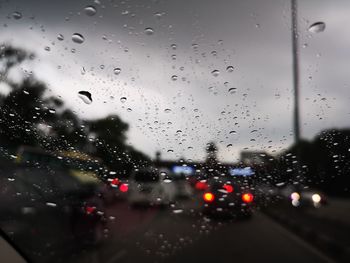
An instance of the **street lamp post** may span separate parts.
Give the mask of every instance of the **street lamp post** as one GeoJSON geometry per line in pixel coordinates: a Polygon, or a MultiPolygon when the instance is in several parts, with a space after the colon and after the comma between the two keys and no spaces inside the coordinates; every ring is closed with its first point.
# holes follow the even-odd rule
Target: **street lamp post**
{"type": "Polygon", "coordinates": [[[299,77],[299,62],[298,39],[298,34],[297,11],[297,0],[291,0],[291,7],[292,29],[292,49],[293,71],[293,79],[294,101],[293,122],[294,138],[294,142],[297,147],[300,141],[300,136],[299,113],[299,86],[300,82],[299,77]]]}

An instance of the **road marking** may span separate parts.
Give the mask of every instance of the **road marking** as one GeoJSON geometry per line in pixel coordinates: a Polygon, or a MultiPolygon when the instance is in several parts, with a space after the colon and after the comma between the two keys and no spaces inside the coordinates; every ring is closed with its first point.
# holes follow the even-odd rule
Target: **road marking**
{"type": "Polygon", "coordinates": [[[291,231],[285,228],[279,223],[267,216],[261,213],[257,214],[254,215],[263,217],[268,220],[274,222],[274,224],[272,224],[276,229],[278,231],[282,234],[288,237],[294,241],[320,258],[324,261],[330,263],[336,263],[336,261],[332,259],[325,254],[324,253],[305,241],[300,237],[295,234],[291,231]]]}

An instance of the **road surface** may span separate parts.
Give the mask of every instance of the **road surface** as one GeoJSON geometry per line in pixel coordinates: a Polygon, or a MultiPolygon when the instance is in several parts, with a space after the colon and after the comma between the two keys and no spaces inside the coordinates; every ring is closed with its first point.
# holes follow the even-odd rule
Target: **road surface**
{"type": "Polygon", "coordinates": [[[80,255],[75,260],[82,262],[104,262],[108,263],[121,262],[205,262],[247,262],[331,262],[333,261],[262,213],[256,212],[252,218],[247,220],[213,220],[198,214],[196,208],[188,204],[168,210],[148,209],[130,209],[126,203],[118,203],[108,207],[108,213],[113,215],[109,225],[109,236],[100,248],[88,251],[84,256],[80,255]]]}

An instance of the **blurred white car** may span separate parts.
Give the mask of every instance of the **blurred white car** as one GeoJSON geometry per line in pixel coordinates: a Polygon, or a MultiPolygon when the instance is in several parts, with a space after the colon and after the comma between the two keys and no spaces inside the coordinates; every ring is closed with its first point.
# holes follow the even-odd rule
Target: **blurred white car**
{"type": "Polygon", "coordinates": [[[128,200],[130,204],[134,206],[139,205],[153,206],[154,205],[162,205],[160,206],[168,205],[175,202],[176,194],[176,188],[172,181],[172,180],[167,179],[167,173],[158,169],[154,168],[142,168],[134,171],[130,177],[129,186],[129,191],[128,200]]]}

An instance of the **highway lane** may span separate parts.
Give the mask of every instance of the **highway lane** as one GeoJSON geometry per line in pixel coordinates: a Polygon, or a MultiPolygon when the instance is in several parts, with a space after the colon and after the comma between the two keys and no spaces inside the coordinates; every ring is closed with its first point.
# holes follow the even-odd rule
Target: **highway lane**
{"type": "Polygon", "coordinates": [[[108,207],[108,213],[113,213],[116,218],[109,226],[110,236],[98,250],[92,251],[84,257],[84,262],[88,262],[87,255],[89,255],[91,262],[136,262],[142,260],[142,262],[230,262],[238,260],[244,262],[333,262],[329,258],[290,232],[268,217],[257,211],[250,220],[213,220],[200,215],[192,203],[188,202],[179,209],[160,210],[156,209],[130,209],[126,203],[119,203],[108,207]]]}

